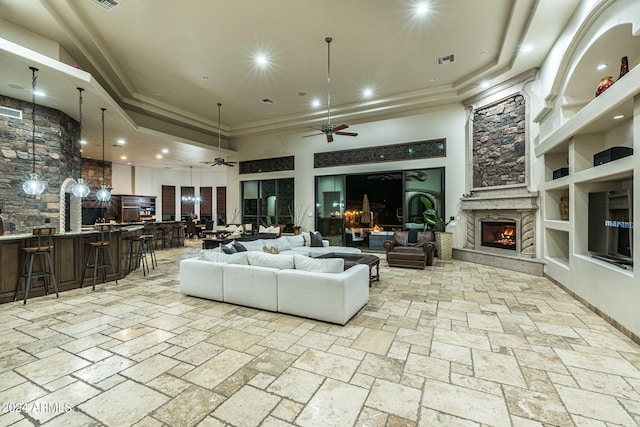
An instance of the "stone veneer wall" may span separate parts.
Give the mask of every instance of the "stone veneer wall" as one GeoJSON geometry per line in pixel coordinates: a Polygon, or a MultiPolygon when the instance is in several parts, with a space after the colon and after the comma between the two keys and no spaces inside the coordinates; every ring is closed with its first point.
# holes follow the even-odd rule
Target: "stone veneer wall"
{"type": "MultiPolygon", "coordinates": [[[[95,199],[95,195],[96,189],[102,185],[103,167],[103,161],[84,158],[82,160],[82,177],[86,184],[90,187],[91,191],[88,197],[90,199],[95,199]]],[[[112,180],[112,163],[105,160],[104,167],[105,185],[109,188],[111,188],[112,180]]]]}
{"type": "Polygon", "coordinates": [[[526,133],[525,98],[519,93],[497,103],[474,111],[473,124],[473,187],[478,188],[526,183],[526,133]]]}
{"type": "Polygon", "coordinates": [[[77,177],[80,171],[81,160],[80,149],[77,143],[79,136],[79,123],[60,111],[36,104],[36,122],[35,145],[36,170],[47,185],[44,193],[39,196],[27,196],[22,189],[22,182],[28,178],[32,170],[32,108],[31,103],[0,95],[0,105],[17,110],[23,110],[23,119],[16,119],[0,115],[0,208],[3,212],[4,227],[5,232],[18,233],[29,232],[33,227],[44,225],[47,217],[52,225],[59,224],[60,200],[60,189],[64,180],[69,177],[77,177]]]}

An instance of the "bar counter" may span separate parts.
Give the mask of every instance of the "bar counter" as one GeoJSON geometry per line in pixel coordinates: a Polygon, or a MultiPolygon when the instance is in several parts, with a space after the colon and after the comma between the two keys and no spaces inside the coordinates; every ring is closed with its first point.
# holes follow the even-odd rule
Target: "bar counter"
{"type": "MultiPolygon", "coordinates": [[[[60,292],[81,287],[82,275],[88,250],[86,243],[94,241],[98,233],[97,231],[73,232],[53,234],[53,259],[55,276],[58,283],[58,288],[60,292]]],[[[20,276],[21,258],[21,248],[26,247],[33,235],[29,233],[0,236],[0,304],[13,301],[15,290],[20,276]]],[[[111,252],[115,266],[115,273],[119,279],[126,275],[126,257],[128,253],[129,238],[134,236],[143,234],[145,228],[143,224],[115,224],[112,234],[111,252]]],[[[44,295],[44,282],[40,280],[33,280],[28,298],[44,295]]],[[[91,286],[93,277],[93,271],[88,272],[84,282],[85,286],[91,286]]],[[[107,282],[114,281],[114,275],[108,267],[107,282]]],[[[41,271],[40,263],[37,259],[34,265],[34,271],[41,271]]],[[[18,295],[18,301],[24,297],[24,285],[18,295]]],[[[54,292],[52,284],[49,288],[49,294],[54,292]]],[[[102,282],[100,271],[98,283],[102,282]]]]}

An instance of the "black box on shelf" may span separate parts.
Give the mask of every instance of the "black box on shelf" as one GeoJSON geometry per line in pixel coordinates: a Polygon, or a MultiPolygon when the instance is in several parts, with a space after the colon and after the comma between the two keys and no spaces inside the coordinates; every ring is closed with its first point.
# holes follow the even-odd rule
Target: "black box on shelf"
{"type": "Polygon", "coordinates": [[[553,171],[553,179],[556,179],[569,175],[569,169],[568,167],[564,167],[553,171]]]}
{"type": "Polygon", "coordinates": [[[632,155],[633,155],[633,149],[628,147],[616,146],[595,154],[594,155],[594,166],[597,166],[615,160],[632,155]]]}

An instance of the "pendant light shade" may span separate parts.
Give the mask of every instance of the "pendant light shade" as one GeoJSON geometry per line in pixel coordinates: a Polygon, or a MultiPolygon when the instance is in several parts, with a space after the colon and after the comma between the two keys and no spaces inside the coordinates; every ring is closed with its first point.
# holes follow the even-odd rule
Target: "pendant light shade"
{"type": "Polygon", "coordinates": [[[29,67],[32,72],[32,171],[29,178],[25,181],[23,183],[22,187],[26,194],[31,195],[39,195],[43,193],[45,189],[45,185],[40,179],[36,172],[35,165],[36,162],[35,157],[35,128],[36,130],[35,100],[36,84],[37,78],[36,73],[38,69],[33,67],[29,67]]]}
{"type": "MultiPolygon", "coordinates": [[[[185,203],[194,203],[198,202],[198,204],[201,200],[201,198],[197,195],[190,195],[186,196],[182,196],[181,200],[185,203]]],[[[192,166],[190,166],[190,183],[191,187],[193,187],[192,176],[192,166]]]]}
{"type": "MultiPolygon", "coordinates": [[[[80,176],[78,179],[76,184],[72,186],[71,191],[74,196],[78,198],[82,198],[87,197],[90,192],[89,188],[84,182],[82,175],[82,165],[80,171],[80,176]]],[[[80,128],[79,131],[80,137],[80,141],[82,141],[82,106],[83,100],[82,96],[83,88],[77,88],[79,92],[79,124],[80,128]]]]}
{"type": "Polygon", "coordinates": [[[105,185],[105,162],[104,158],[105,140],[105,113],[106,109],[101,107],[102,113],[102,164],[103,168],[102,179],[102,184],[100,188],[96,193],[96,197],[98,201],[103,202],[107,202],[111,199],[111,194],[109,190],[105,185]]]}

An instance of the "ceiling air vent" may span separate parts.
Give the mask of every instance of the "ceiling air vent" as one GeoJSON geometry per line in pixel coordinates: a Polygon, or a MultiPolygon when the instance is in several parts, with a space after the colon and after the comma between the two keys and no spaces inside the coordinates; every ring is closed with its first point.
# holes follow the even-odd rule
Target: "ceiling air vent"
{"type": "Polygon", "coordinates": [[[108,11],[112,10],[114,8],[120,4],[114,0],[94,0],[92,1],[108,11]]]}
{"type": "Polygon", "coordinates": [[[451,55],[440,57],[438,57],[437,60],[438,65],[441,65],[454,62],[455,58],[454,59],[454,54],[449,54],[451,55]]]}
{"type": "Polygon", "coordinates": [[[21,110],[17,110],[6,107],[1,107],[0,105],[0,115],[18,119],[22,119],[22,112],[21,110]]]}
{"type": "Polygon", "coordinates": [[[269,105],[274,104],[274,101],[272,99],[268,98],[264,98],[259,101],[263,103],[264,104],[269,105]]]}

